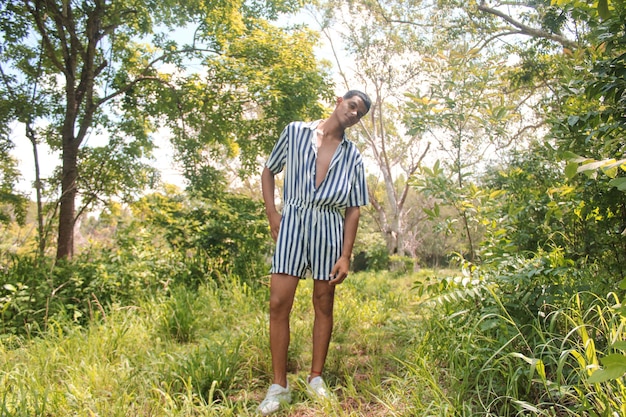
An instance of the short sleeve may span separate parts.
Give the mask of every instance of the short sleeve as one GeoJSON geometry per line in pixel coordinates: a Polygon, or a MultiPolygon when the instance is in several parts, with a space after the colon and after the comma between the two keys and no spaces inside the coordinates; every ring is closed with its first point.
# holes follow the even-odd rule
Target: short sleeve
{"type": "Polygon", "coordinates": [[[364,167],[362,161],[359,161],[355,166],[355,171],[352,185],[348,200],[348,207],[354,207],[367,205],[369,202],[369,198],[368,194],[366,181],[364,167]]]}
{"type": "Polygon", "coordinates": [[[272,173],[277,174],[281,172],[284,168],[286,162],[288,151],[288,127],[285,127],[282,132],[271,153],[265,165],[272,173]]]}

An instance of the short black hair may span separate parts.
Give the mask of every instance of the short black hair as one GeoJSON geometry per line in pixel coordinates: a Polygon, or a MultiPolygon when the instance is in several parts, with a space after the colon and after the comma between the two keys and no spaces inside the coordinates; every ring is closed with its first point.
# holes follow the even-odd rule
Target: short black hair
{"type": "Polygon", "coordinates": [[[366,115],[368,111],[369,112],[371,105],[371,100],[367,94],[359,90],[349,90],[348,92],[344,94],[343,99],[348,99],[357,96],[362,99],[366,108],[366,115]]]}

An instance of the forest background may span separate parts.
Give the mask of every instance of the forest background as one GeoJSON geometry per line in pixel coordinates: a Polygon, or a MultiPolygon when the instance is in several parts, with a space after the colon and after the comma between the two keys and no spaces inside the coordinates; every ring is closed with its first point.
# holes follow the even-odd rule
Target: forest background
{"type": "MultiPolygon", "coordinates": [[[[326,371],[341,406],[300,401],[284,411],[290,415],[480,415],[603,416],[626,415],[624,312],[621,303],[626,287],[626,139],[626,3],[619,0],[489,1],[202,1],[86,1],[16,0],[0,5],[0,279],[2,415],[252,415],[269,376],[266,342],[267,269],[272,243],[260,198],[258,173],[278,134],[289,121],[318,119],[332,112],[333,99],[350,88],[361,88],[373,98],[372,110],[349,134],[366,158],[371,205],[364,209],[349,280],[340,301],[334,355],[326,371]],[[184,180],[173,186],[152,158],[164,139],[184,180]],[[26,174],[12,153],[17,141],[25,141],[32,152],[34,172],[26,174]],[[42,170],[42,148],[58,156],[58,167],[49,174],[42,170]],[[20,176],[34,177],[31,193],[19,189],[20,176]]],[[[308,337],[305,323],[298,319],[290,353],[292,374],[305,373],[308,337]]],[[[303,284],[298,300],[310,295],[303,284]]]]}

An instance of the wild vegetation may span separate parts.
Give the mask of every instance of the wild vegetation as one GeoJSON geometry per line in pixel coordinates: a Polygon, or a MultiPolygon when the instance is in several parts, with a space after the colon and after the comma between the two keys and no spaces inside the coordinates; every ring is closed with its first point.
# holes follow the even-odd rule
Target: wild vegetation
{"type": "MultiPolygon", "coordinates": [[[[310,358],[310,282],[301,282],[294,309],[289,369],[297,400],[277,415],[306,416],[626,416],[626,311],[621,303],[626,295],[626,92],[626,5],[623,0],[579,1],[478,2],[328,1],[308,5],[322,36],[332,43],[339,86],[359,85],[375,99],[373,109],[352,137],[368,160],[370,208],[364,210],[349,279],[340,288],[336,308],[336,326],[325,375],[337,398],[320,404],[305,396],[302,384],[310,358]],[[340,39],[355,68],[345,66],[336,40],[340,39]]],[[[254,415],[271,375],[267,333],[268,263],[272,244],[260,197],[256,171],[280,127],[290,119],[323,117],[331,90],[330,63],[316,59],[313,49],[317,34],[301,25],[277,26],[278,16],[299,11],[299,2],[271,1],[160,3],[117,1],[66,2],[23,0],[0,4],[0,416],[237,416],[254,415]],[[166,127],[187,184],[184,189],[158,181],[147,163],[158,127],[166,127]],[[20,167],[10,151],[15,140],[28,140],[36,159],[33,201],[17,188],[20,167]],[[63,159],[49,179],[41,177],[37,157],[44,144],[63,159]],[[177,40],[175,28],[196,28],[190,44],[177,40]],[[97,135],[107,142],[101,146],[84,140],[97,135]]]]}

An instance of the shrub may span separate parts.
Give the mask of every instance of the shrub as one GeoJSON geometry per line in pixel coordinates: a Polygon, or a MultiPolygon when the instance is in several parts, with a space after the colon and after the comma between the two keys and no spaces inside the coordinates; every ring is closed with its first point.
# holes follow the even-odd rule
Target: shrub
{"type": "Polygon", "coordinates": [[[195,340],[198,321],[196,314],[196,303],[198,298],[196,294],[183,287],[177,287],[171,291],[170,298],[166,301],[163,316],[161,319],[161,325],[163,332],[174,340],[180,343],[187,343],[195,340]]]}
{"type": "Polygon", "coordinates": [[[371,247],[362,250],[356,254],[352,263],[352,268],[354,272],[367,271],[377,271],[388,270],[390,266],[390,257],[387,249],[384,244],[376,244],[371,247]]]}
{"type": "Polygon", "coordinates": [[[223,343],[210,342],[206,341],[191,352],[187,352],[183,355],[172,355],[171,360],[170,375],[166,377],[166,385],[170,387],[170,392],[178,392],[182,394],[189,391],[202,398],[205,402],[210,403],[226,397],[231,389],[235,384],[239,374],[240,366],[239,342],[231,340],[223,343]]]}

